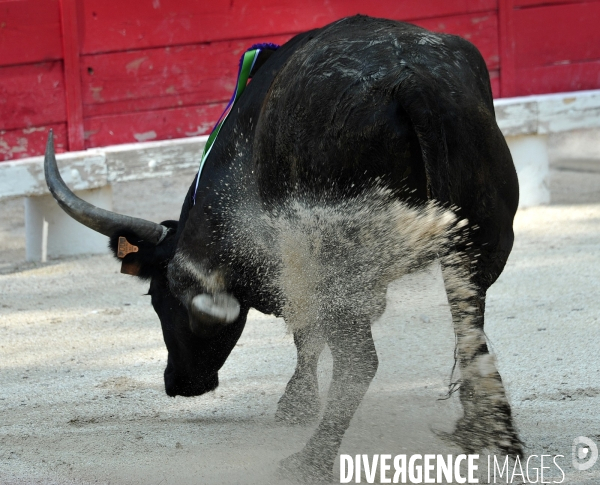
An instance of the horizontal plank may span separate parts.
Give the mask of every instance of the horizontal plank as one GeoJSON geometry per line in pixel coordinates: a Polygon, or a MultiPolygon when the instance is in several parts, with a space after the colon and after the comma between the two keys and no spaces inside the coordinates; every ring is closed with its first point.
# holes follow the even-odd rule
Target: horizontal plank
{"type": "Polygon", "coordinates": [[[518,98],[505,98],[494,101],[496,120],[500,129],[505,136],[513,136],[531,134],[537,134],[538,128],[538,104],[536,100],[529,97],[520,97],[518,98]]]}
{"type": "Polygon", "coordinates": [[[201,136],[182,139],[164,140],[156,142],[150,142],[118,145],[97,149],[105,154],[109,183],[160,177],[168,177],[177,174],[189,174],[191,183],[195,174],[198,169],[200,156],[204,149],[208,136],[201,136]]]}
{"type": "Polygon", "coordinates": [[[64,152],[67,145],[66,126],[65,122],[60,124],[52,124],[44,126],[22,129],[4,131],[0,129],[0,161],[19,159],[43,154],[45,150],[46,140],[49,129],[53,129],[55,136],[55,145],[57,153],[64,152]]]}
{"type": "Polygon", "coordinates": [[[158,96],[153,98],[135,99],[90,105],[84,105],[84,118],[108,117],[128,113],[132,114],[153,111],[166,110],[176,108],[181,108],[204,105],[194,93],[189,95],[169,96],[158,96]]]}
{"type": "Polygon", "coordinates": [[[62,48],[60,26],[59,0],[14,0],[0,2],[0,66],[38,62],[58,59],[62,58],[62,48]]]}
{"type": "Polygon", "coordinates": [[[572,63],[550,66],[535,67],[527,69],[517,69],[516,91],[518,95],[526,95],[575,91],[596,89],[600,88],[600,61],[595,61],[591,62],[572,63]]]}
{"type": "Polygon", "coordinates": [[[118,144],[155,140],[162,140],[202,135],[210,133],[215,122],[224,110],[226,103],[216,103],[204,105],[152,111],[88,118],[84,120],[86,148],[118,144]]]}
{"type": "Polygon", "coordinates": [[[567,61],[578,61],[600,59],[600,2],[589,2],[540,7],[518,10],[514,10],[515,60],[517,67],[530,68],[536,66],[550,65],[567,61]]]}
{"type": "MultiPolygon", "coordinates": [[[[208,137],[202,136],[181,139],[118,145],[83,151],[65,153],[57,155],[57,163],[62,177],[72,190],[79,191],[98,188],[117,182],[172,176],[176,174],[189,176],[191,183],[198,168],[198,156],[203,150],[208,137]]],[[[27,196],[35,196],[49,194],[45,181],[42,155],[15,161],[0,163],[0,199],[27,196]]]]}
{"type": "Polygon", "coordinates": [[[539,120],[538,133],[545,134],[586,129],[596,129],[600,127],[600,91],[596,90],[579,93],[562,93],[559,95],[553,95],[543,96],[539,103],[539,120]]]}
{"type": "MultiPolygon", "coordinates": [[[[138,111],[143,111],[228,101],[235,88],[239,59],[243,52],[253,44],[266,39],[247,39],[240,41],[229,41],[207,44],[150,49],[138,51],[84,56],[81,60],[81,71],[84,111],[84,116],[88,117],[138,111]]],[[[282,44],[289,40],[289,36],[268,37],[267,41],[282,44]]]]}
{"type": "Polygon", "coordinates": [[[55,61],[45,63],[4,67],[0,67],[0,130],[7,130],[21,128],[26,128],[62,122],[66,120],[64,85],[64,79],[62,61],[55,61]]]}
{"type": "MultiPolygon", "coordinates": [[[[49,193],[45,180],[43,161],[43,156],[17,161],[0,163],[0,190],[1,198],[8,198],[22,196],[32,196],[45,195],[49,193]]],[[[87,152],[74,152],[61,154],[56,157],[58,166],[65,183],[73,190],[78,191],[102,187],[108,184],[107,169],[104,154],[97,152],[89,151],[87,152]]]]}
{"type": "Polygon", "coordinates": [[[499,65],[498,18],[497,12],[492,11],[474,14],[437,18],[415,21],[414,23],[430,30],[438,32],[442,32],[461,36],[474,44],[480,51],[486,62],[488,69],[498,69],[499,65]]]}
{"type": "Polygon", "coordinates": [[[600,128],[600,90],[547,94],[501,99],[494,102],[497,122],[504,135],[509,136],[558,133],[575,130],[600,128]]]}
{"type": "Polygon", "coordinates": [[[226,0],[215,0],[211,2],[184,0],[142,0],[131,2],[112,0],[86,0],[83,4],[81,20],[85,34],[81,52],[87,54],[175,45],[183,45],[260,36],[265,37],[300,32],[325,25],[340,18],[359,13],[402,20],[412,20],[493,10],[497,9],[497,0],[383,0],[375,2],[365,2],[361,0],[307,0],[303,2],[292,0],[262,0],[258,2],[245,2],[226,0]]]}

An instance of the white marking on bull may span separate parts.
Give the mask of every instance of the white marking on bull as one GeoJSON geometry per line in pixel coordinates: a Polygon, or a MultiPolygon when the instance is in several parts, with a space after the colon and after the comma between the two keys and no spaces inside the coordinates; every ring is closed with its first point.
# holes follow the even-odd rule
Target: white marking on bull
{"type": "Polygon", "coordinates": [[[220,268],[210,271],[207,270],[199,264],[193,261],[179,250],[175,255],[170,265],[169,278],[175,278],[190,277],[200,284],[206,292],[213,294],[225,291],[226,283],[226,279],[224,271],[220,268]]]}

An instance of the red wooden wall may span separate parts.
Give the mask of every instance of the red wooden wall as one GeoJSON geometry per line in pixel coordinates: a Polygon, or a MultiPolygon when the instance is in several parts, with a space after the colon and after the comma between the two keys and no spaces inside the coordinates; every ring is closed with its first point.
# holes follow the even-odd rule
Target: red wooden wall
{"type": "Polygon", "coordinates": [[[479,47],[489,67],[495,97],[600,88],[600,0],[357,0],[121,0],[0,0],[0,161],[42,154],[47,130],[53,127],[59,150],[75,150],[112,144],[183,137],[209,133],[234,88],[239,56],[251,43],[269,41],[281,44],[298,32],[323,25],[341,17],[358,13],[411,21],[430,29],[462,35],[479,47]]]}

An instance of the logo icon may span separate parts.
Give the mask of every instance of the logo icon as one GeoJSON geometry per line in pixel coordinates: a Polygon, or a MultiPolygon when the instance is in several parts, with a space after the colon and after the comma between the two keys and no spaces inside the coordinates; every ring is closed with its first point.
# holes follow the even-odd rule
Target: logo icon
{"type": "Polygon", "coordinates": [[[572,464],[575,469],[581,471],[587,470],[593,466],[598,459],[598,447],[592,440],[583,436],[581,436],[574,439],[572,446],[572,464]]]}

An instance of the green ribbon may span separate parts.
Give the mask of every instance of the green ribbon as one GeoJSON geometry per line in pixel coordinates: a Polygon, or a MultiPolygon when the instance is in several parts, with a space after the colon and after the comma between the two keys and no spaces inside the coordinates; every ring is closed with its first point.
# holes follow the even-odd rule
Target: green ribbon
{"type": "Polygon", "coordinates": [[[228,116],[231,112],[235,103],[245,89],[253,67],[261,49],[253,49],[246,52],[242,57],[238,75],[237,85],[234,93],[228,105],[210,134],[208,139],[204,148],[196,181],[196,185],[193,198],[194,205],[200,178],[205,162],[220,131],[228,116]]]}

